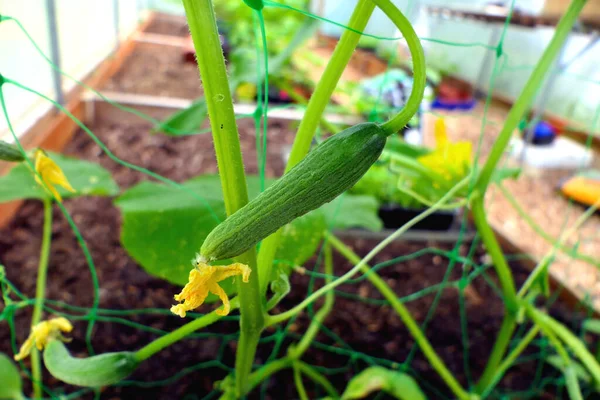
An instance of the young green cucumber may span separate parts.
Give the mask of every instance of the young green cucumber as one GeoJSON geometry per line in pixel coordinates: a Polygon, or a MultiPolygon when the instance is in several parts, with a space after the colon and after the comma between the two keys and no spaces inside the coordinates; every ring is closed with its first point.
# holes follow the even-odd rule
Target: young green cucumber
{"type": "Polygon", "coordinates": [[[79,386],[88,387],[100,387],[109,385],[120,381],[132,373],[138,365],[133,352],[123,352],[107,353],[85,358],[73,358],[61,340],[51,340],[44,349],[43,355],[44,363],[49,372],[56,378],[66,383],[79,386]]]}
{"type": "Polygon", "coordinates": [[[258,196],[218,225],[207,237],[200,250],[201,259],[208,261],[230,258],[241,254],[283,226],[300,216],[332,200],[355,184],[379,157],[386,143],[387,133],[376,123],[362,123],[347,129],[329,138],[312,151],[297,165],[258,196]]]}
{"type": "Polygon", "coordinates": [[[19,162],[25,159],[19,149],[15,146],[7,143],[3,141],[0,141],[0,160],[4,161],[15,162],[19,162]]]}

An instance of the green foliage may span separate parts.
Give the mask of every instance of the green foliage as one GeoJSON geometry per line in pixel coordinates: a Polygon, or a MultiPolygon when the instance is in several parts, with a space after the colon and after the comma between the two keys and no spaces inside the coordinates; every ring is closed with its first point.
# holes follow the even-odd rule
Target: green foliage
{"type": "Polygon", "coordinates": [[[25,398],[22,392],[22,381],[17,367],[9,357],[3,353],[0,353],[0,400],[20,400],[25,398]]]}
{"type": "MultiPolygon", "coordinates": [[[[115,202],[123,214],[121,240],[128,253],[150,274],[183,286],[187,281],[191,265],[190,261],[214,227],[226,217],[219,177],[210,175],[197,177],[184,183],[186,188],[196,193],[204,199],[204,204],[183,191],[174,191],[169,187],[155,183],[143,182],[125,191],[115,202]]],[[[370,198],[347,195],[335,200],[329,205],[297,219],[289,226],[285,228],[282,243],[276,254],[276,259],[280,265],[299,265],[306,261],[316,250],[326,226],[333,228],[351,226],[371,228],[380,226],[376,214],[376,202],[370,198]]],[[[260,191],[260,178],[248,175],[247,180],[250,198],[255,197],[260,191]]],[[[225,280],[222,287],[231,294],[232,289],[231,280],[225,280]]],[[[231,260],[221,260],[218,264],[228,264],[231,260]]],[[[211,295],[206,301],[214,301],[215,297],[211,295]]],[[[266,185],[272,184],[273,180],[267,180],[266,185]]]]}
{"type": "Polygon", "coordinates": [[[79,386],[90,387],[101,387],[113,384],[118,382],[130,375],[137,367],[138,363],[135,358],[134,353],[126,352],[105,353],[100,355],[83,358],[73,358],[66,348],[63,342],[55,339],[50,341],[44,350],[44,363],[49,372],[56,378],[66,383],[79,386]]]}
{"type": "MultiPolygon", "coordinates": [[[[94,163],[48,152],[49,157],[60,167],[77,193],[72,193],[62,188],[57,187],[58,192],[65,198],[83,196],[112,196],[118,194],[119,188],[108,171],[99,165],[94,163]]],[[[0,178],[0,203],[22,199],[48,199],[52,197],[34,180],[34,174],[26,163],[20,163],[10,170],[8,174],[0,178]]]]}
{"type": "Polygon", "coordinates": [[[423,400],[427,399],[414,379],[407,374],[377,366],[373,366],[366,369],[356,376],[352,378],[342,396],[343,400],[359,399],[364,398],[376,391],[383,391],[395,398],[401,400],[423,400]]]}
{"type": "Polygon", "coordinates": [[[180,136],[192,134],[200,128],[208,116],[208,109],[205,99],[202,97],[192,103],[188,108],[178,111],[169,117],[154,129],[157,131],[172,136],[180,136]]]}

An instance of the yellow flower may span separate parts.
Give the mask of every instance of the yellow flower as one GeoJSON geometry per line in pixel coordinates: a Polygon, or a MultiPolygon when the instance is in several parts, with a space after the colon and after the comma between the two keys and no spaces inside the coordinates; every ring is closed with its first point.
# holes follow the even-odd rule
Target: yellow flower
{"type": "Polygon", "coordinates": [[[35,178],[36,182],[46,189],[50,191],[58,201],[62,201],[62,197],[53,185],[59,185],[71,192],[75,192],[75,189],[71,186],[63,172],[57,164],[53,160],[49,158],[43,150],[39,149],[35,153],[35,170],[41,177],[41,181],[36,173],[35,178]]]}
{"type": "Polygon", "coordinates": [[[241,83],[236,89],[236,93],[237,97],[241,100],[254,100],[256,97],[257,92],[257,88],[255,84],[251,83],[241,83]]]}
{"type": "Polygon", "coordinates": [[[31,328],[31,332],[28,338],[22,345],[18,354],[14,356],[15,361],[20,361],[29,355],[34,345],[35,345],[37,349],[41,351],[51,339],[57,339],[64,340],[61,333],[63,332],[68,333],[72,331],[73,327],[71,323],[64,317],[60,317],[38,323],[31,328]]]}
{"type": "Polygon", "coordinates": [[[462,178],[469,172],[472,158],[472,146],[470,142],[466,141],[460,141],[453,144],[448,140],[445,123],[442,118],[438,118],[435,123],[435,128],[434,132],[436,141],[436,147],[434,151],[424,156],[419,157],[418,161],[425,166],[449,180],[456,178],[462,178]]]}
{"type": "Polygon", "coordinates": [[[182,303],[171,307],[170,311],[182,318],[186,316],[186,312],[201,306],[210,292],[218,296],[223,303],[223,309],[215,312],[222,316],[228,315],[230,308],[230,304],[229,299],[225,291],[217,283],[231,276],[242,275],[243,282],[248,282],[251,269],[246,265],[240,263],[236,263],[226,266],[212,266],[200,261],[195,261],[196,267],[190,271],[188,282],[180,293],[174,296],[175,300],[182,303]]]}

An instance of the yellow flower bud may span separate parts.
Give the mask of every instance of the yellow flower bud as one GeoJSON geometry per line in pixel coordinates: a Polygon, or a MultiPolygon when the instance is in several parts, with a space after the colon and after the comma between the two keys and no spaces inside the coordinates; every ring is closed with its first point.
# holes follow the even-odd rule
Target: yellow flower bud
{"type": "Polygon", "coordinates": [[[53,185],[59,185],[71,192],[75,192],[75,189],[71,186],[66,177],[61,169],[53,160],[49,158],[43,150],[39,149],[35,152],[35,169],[39,176],[35,175],[36,182],[46,189],[50,191],[58,201],[62,201],[62,197],[53,185]]]}

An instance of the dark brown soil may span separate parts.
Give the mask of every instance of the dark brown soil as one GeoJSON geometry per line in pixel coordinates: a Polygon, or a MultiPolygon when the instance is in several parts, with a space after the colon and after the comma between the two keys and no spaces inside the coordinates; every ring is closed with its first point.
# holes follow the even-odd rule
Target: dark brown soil
{"type": "MultiPolygon", "coordinates": [[[[168,309],[178,288],[146,274],[127,254],[119,242],[120,213],[109,198],[81,198],[66,201],[65,205],[82,232],[91,250],[100,284],[100,308],[120,310],[148,308],[168,309]]],[[[395,313],[387,306],[381,307],[338,296],[334,309],[325,324],[339,339],[320,333],[318,341],[332,346],[340,352],[352,350],[359,356],[353,358],[317,348],[308,351],[303,360],[320,367],[349,369],[330,377],[340,391],[352,374],[366,366],[364,356],[379,358],[402,364],[415,343],[395,313]]],[[[179,181],[204,173],[216,173],[211,137],[207,135],[178,138],[149,135],[149,124],[122,120],[118,123],[103,123],[94,127],[94,131],[119,157],[179,181]]],[[[61,213],[55,209],[47,294],[47,298],[85,307],[92,305],[92,283],[89,270],[73,235],[61,213]]],[[[0,232],[0,260],[6,267],[8,279],[29,297],[34,295],[35,281],[42,225],[42,211],[39,202],[29,201],[20,210],[12,223],[0,232]]],[[[213,337],[181,341],[143,363],[131,379],[136,381],[153,382],[168,378],[185,368],[216,359],[222,362],[221,368],[233,366],[235,340],[213,337]]],[[[480,276],[465,291],[466,313],[468,320],[470,368],[475,378],[481,370],[503,315],[502,302],[480,276]]],[[[461,381],[465,382],[457,290],[452,287],[444,291],[435,315],[428,327],[427,334],[437,352],[461,381]]],[[[199,398],[209,393],[214,382],[227,374],[218,366],[197,370],[171,383],[150,387],[127,386],[106,389],[102,398],[147,399],[178,399],[192,393],[199,398]]],[[[399,296],[406,296],[441,282],[448,268],[448,260],[438,255],[428,254],[409,261],[396,263],[382,270],[381,275],[399,296]]],[[[116,322],[98,322],[91,342],[97,352],[139,349],[157,336],[116,322]]],[[[80,132],[68,147],[66,153],[97,162],[110,169],[121,188],[125,189],[145,178],[140,174],[113,164],[86,135],[80,132]]],[[[281,150],[293,137],[293,131],[284,123],[274,121],[269,126],[269,176],[282,172],[281,150]]],[[[527,362],[512,369],[502,385],[512,391],[529,389],[535,376],[536,362],[527,362]]],[[[375,259],[381,262],[428,247],[450,250],[451,245],[436,243],[410,243],[396,242],[375,259]]],[[[125,319],[168,332],[181,325],[181,319],[172,316],[136,315],[125,319]]],[[[253,155],[254,141],[252,121],[240,121],[240,132],[249,173],[257,171],[253,155]]],[[[269,399],[297,398],[289,376],[285,371],[268,386],[269,399]]],[[[411,365],[423,381],[446,393],[444,386],[418,352],[411,365]]],[[[282,302],[281,309],[295,305],[306,296],[310,277],[296,274],[293,278],[293,292],[282,302]]],[[[408,303],[409,309],[419,323],[424,320],[434,298],[432,294],[408,303]]],[[[375,299],[382,298],[368,282],[339,287],[341,291],[375,299]]],[[[22,343],[29,330],[30,312],[29,308],[16,311],[17,343],[22,343]]],[[[77,322],[70,348],[77,355],[85,355],[85,322],[77,322]]],[[[576,324],[581,317],[558,303],[552,308],[553,314],[576,324]]],[[[310,319],[305,314],[288,327],[292,337],[305,331],[310,319]]],[[[362,256],[377,243],[367,240],[346,240],[362,256]]],[[[9,352],[9,328],[3,323],[0,327],[0,351],[9,352]]],[[[232,321],[206,330],[215,333],[232,333],[238,329],[232,321]]],[[[274,344],[270,342],[260,347],[256,364],[264,364],[274,344]]],[[[339,276],[352,265],[336,256],[335,273],[339,276]]],[[[527,273],[517,264],[513,264],[516,281],[522,282],[527,273]]],[[[461,266],[456,266],[448,279],[455,280],[461,277],[461,266]]],[[[56,389],[58,383],[46,375],[46,381],[56,389]]],[[[474,261],[480,264],[483,253],[480,249],[474,261]]],[[[468,248],[466,243],[459,251],[465,255],[468,248]]],[[[287,338],[279,355],[292,340],[287,338]]],[[[310,269],[314,264],[314,260],[305,265],[310,269]]],[[[311,398],[317,394],[309,387],[311,398]]],[[[489,276],[496,280],[490,269],[489,276]]]]}
{"type": "Polygon", "coordinates": [[[197,64],[183,61],[183,48],[175,46],[168,46],[146,43],[138,43],[122,68],[104,86],[102,90],[116,91],[137,94],[193,99],[197,98],[203,93],[200,83],[197,64]]]}
{"type": "Polygon", "coordinates": [[[162,16],[158,15],[158,16],[154,18],[146,28],[144,32],[150,33],[174,36],[184,37],[189,36],[189,29],[184,16],[179,17],[175,16],[162,16]]]}

